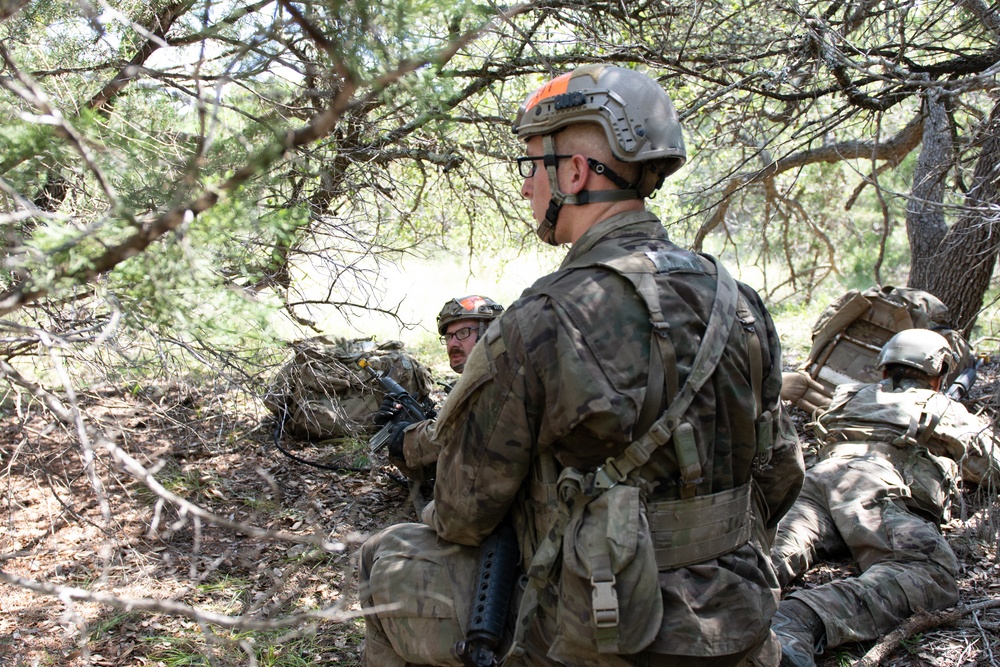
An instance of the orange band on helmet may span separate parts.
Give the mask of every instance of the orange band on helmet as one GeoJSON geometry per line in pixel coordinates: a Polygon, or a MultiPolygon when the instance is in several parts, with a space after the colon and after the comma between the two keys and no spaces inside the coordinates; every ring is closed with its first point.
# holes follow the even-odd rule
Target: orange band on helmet
{"type": "Polygon", "coordinates": [[[458,302],[467,311],[473,311],[477,310],[479,306],[486,305],[485,300],[479,296],[469,296],[458,302]]]}
{"type": "Polygon", "coordinates": [[[560,76],[552,80],[537,90],[529,99],[525,106],[525,111],[530,109],[543,99],[565,93],[567,90],[569,81],[574,72],[571,72],[560,76]]]}

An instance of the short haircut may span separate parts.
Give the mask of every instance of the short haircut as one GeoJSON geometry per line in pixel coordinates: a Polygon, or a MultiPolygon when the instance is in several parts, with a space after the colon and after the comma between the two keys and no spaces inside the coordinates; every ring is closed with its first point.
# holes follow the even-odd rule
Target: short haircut
{"type": "Polygon", "coordinates": [[[884,369],[888,378],[892,381],[894,385],[898,385],[902,380],[907,379],[915,380],[924,384],[930,387],[932,380],[939,376],[932,375],[911,366],[903,364],[890,363],[885,365],[884,369]]]}
{"type": "Polygon", "coordinates": [[[587,157],[595,159],[605,164],[629,183],[635,183],[640,165],[632,163],[625,163],[614,157],[604,129],[596,123],[577,123],[566,127],[556,133],[554,140],[557,154],[581,154],[587,157]]]}

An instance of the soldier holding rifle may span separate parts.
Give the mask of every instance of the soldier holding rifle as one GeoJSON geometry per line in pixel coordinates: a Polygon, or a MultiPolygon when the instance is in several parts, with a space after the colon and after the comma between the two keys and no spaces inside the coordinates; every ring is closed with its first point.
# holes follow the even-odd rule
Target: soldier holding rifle
{"type": "Polygon", "coordinates": [[[682,665],[698,667],[778,663],[778,648],[769,629],[779,592],[766,537],[793,501],[804,470],[796,437],[780,406],[781,352],[773,324],[756,292],[732,279],[718,261],[678,248],[644,203],[687,159],[673,102],[655,80],[637,70],[590,64],[551,80],[524,102],[513,126],[527,153],[517,161],[541,240],[572,246],[561,267],[525,291],[473,348],[463,373],[437,418],[434,441],[440,445],[433,502],[422,511],[422,523],[395,525],[371,537],[360,553],[361,603],[366,612],[365,664],[382,667],[413,665],[682,665]],[[505,577],[509,551],[492,542],[510,531],[517,543],[516,586],[478,588],[489,566],[505,577]],[[506,617],[504,633],[480,631],[481,617],[506,617]]]}

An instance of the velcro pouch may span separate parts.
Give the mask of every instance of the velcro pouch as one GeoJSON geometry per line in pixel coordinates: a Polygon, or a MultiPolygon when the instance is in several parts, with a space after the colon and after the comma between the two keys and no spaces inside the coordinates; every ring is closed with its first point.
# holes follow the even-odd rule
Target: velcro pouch
{"type": "Polygon", "coordinates": [[[574,665],[588,665],[595,659],[595,654],[631,654],[640,652],[653,642],[660,629],[663,616],[663,604],[654,549],[644,503],[638,488],[621,484],[592,497],[580,495],[570,502],[571,514],[563,539],[562,564],[558,585],[557,620],[558,632],[548,654],[551,659],[574,665]]]}

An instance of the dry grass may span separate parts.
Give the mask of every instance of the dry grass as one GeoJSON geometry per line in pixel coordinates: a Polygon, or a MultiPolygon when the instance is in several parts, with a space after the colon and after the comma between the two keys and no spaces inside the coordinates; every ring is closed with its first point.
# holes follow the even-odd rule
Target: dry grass
{"type": "MultiPolygon", "coordinates": [[[[81,406],[91,418],[120,433],[116,443],[149,468],[167,489],[223,517],[247,525],[307,537],[318,532],[344,544],[344,551],[324,553],[300,543],[251,537],[230,529],[192,521],[168,503],[158,507],[157,496],[97,451],[94,469],[100,488],[84,473],[83,454],[75,434],[53,423],[35,405],[5,406],[0,467],[3,495],[0,501],[0,567],[8,575],[127,598],[169,600],[222,614],[278,620],[303,610],[330,609],[347,617],[278,630],[241,630],[212,627],[175,614],[133,611],[35,593],[0,582],[0,667],[111,665],[261,665],[358,664],[364,622],[350,616],[357,611],[353,561],[360,539],[384,525],[415,518],[404,486],[381,461],[365,472],[336,472],[305,466],[283,456],[273,447],[270,418],[241,397],[208,395],[177,384],[134,395],[112,391],[83,397],[81,406]]],[[[910,640],[883,663],[890,665],[995,665],[1000,657],[1000,612],[990,610],[962,618],[962,624],[931,628],[910,640]]],[[[962,563],[962,605],[1000,598],[997,552],[1000,517],[995,499],[966,491],[966,517],[945,527],[962,563]]],[[[288,443],[299,456],[336,465],[367,466],[351,443],[288,443]]],[[[852,645],[823,656],[821,667],[853,663],[869,646],[852,645]]],[[[809,574],[807,584],[844,574],[847,564],[834,564],[809,574]]]]}
{"type": "MultiPolygon", "coordinates": [[[[129,598],[162,598],[223,614],[251,614],[264,619],[279,619],[297,611],[325,608],[349,615],[356,610],[352,559],[359,540],[367,533],[389,523],[411,518],[406,490],[380,466],[368,473],[338,473],[296,464],[273,448],[268,416],[253,414],[248,406],[176,387],[149,395],[89,396],[82,407],[121,433],[118,444],[157,473],[156,478],[168,490],[225,518],[250,526],[304,536],[318,532],[345,545],[343,552],[323,553],[302,544],[252,537],[184,517],[167,503],[157,508],[157,495],[98,455],[96,467],[104,489],[99,493],[85,475],[75,435],[47,422],[37,411],[3,420],[2,476],[5,482],[0,539],[5,574],[129,598]],[[100,499],[106,500],[109,514],[103,514],[100,499]]],[[[214,634],[191,620],[169,614],[130,612],[83,601],[69,602],[0,582],[0,665],[242,665],[357,664],[362,621],[322,622],[315,628],[251,632],[216,629],[214,634]]],[[[358,465],[337,454],[348,445],[309,446],[299,442],[294,453],[335,465],[358,465]]]]}

